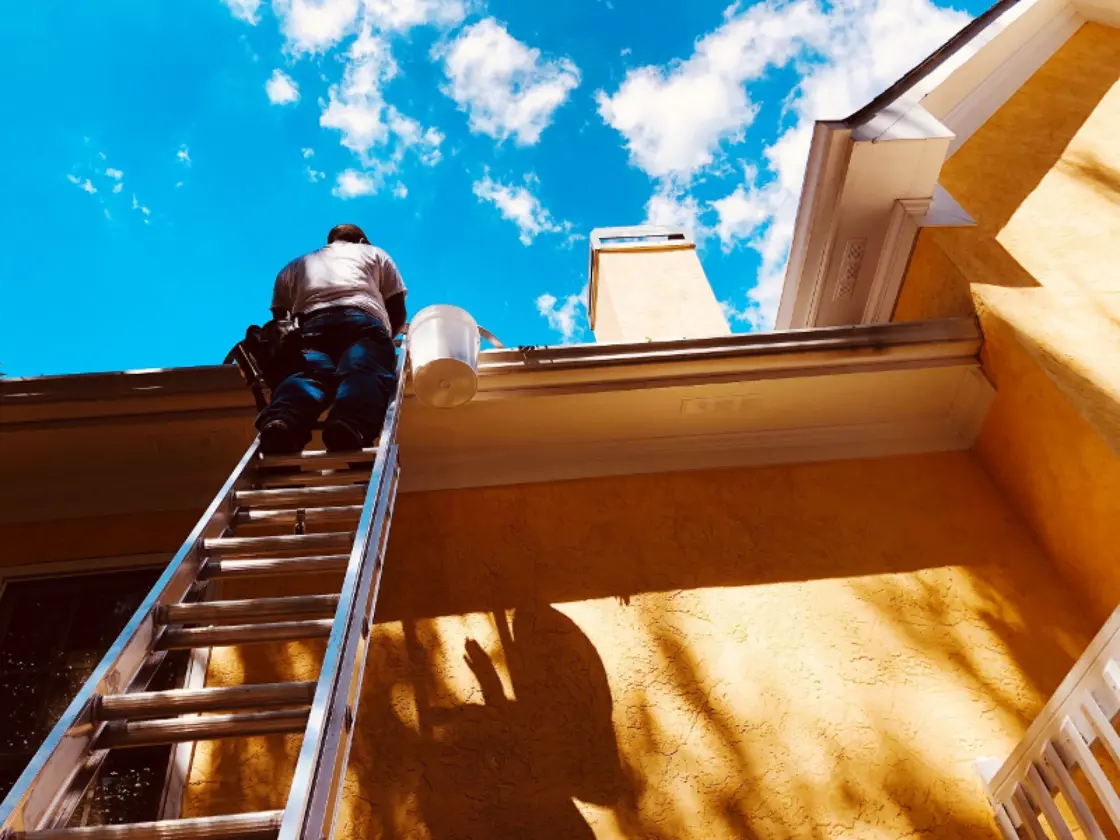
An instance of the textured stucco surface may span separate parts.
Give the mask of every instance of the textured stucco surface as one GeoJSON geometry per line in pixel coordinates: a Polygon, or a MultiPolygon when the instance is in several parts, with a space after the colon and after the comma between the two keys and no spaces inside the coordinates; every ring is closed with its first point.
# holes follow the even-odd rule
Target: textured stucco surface
{"type": "Polygon", "coordinates": [[[1120,539],[1120,275],[1116,257],[1120,226],[1120,30],[1087,23],[944,165],[941,182],[978,223],[972,228],[928,229],[921,232],[896,310],[896,321],[978,313],[986,338],[984,365],[998,392],[976,447],[976,454],[1029,523],[1059,568],[1081,593],[1096,622],[1102,622],[1120,602],[1120,568],[1115,551],[1120,539]]]}
{"type": "Polygon", "coordinates": [[[165,552],[170,556],[197,522],[202,511],[161,511],[139,514],[49,520],[44,522],[16,523],[0,523],[0,566],[19,565],[165,552]]]}
{"type": "MultiPolygon", "coordinates": [[[[988,811],[971,763],[979,755],[1005,756],[1088,641],[1089,623],[1042,552],[971,454],[955,454],[611,479],[402,496],[399,501],[347,784],[340,836],[348,838],[807,838],[994,837],[988,811]]],[[[185,804],[187,815],[281,806],[299,739],[274,737],[200,744],[185,804]]],[[[321,650],[315,644],[214,650],[212,685],[312,676],[321,650]]]]}
{"type": "Polygon", "coordinates": [[[635,342],[730,335],[730,329],[708,281],[695,248],[668,250],[635,250],[599,253],[598,264],[595,335],[598,342],[635,342]]]}

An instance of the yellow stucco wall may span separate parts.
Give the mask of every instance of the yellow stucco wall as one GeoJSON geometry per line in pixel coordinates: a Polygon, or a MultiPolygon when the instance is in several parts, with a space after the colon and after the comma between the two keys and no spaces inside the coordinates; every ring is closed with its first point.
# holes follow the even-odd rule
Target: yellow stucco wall
{"type": "MultiPolygon", "coordinates": [[[[995,836],[972,762],[979,755],[1005,756],[1086,644],[1092,628],[1042,552],[971,455],[954,454],[611,479],[403,496],[398,505],[347,785],[341,838],[612,838],[723,840],[727,838],[991,838],[995,836]]],[[[186,815],[281,807],[299,739],[276,737],[199,744],[186,800],[186,815]]],[[[210,679],[216,685],[313,676],[320,649],[315,644],[215,650],[210,679]]]]}
{"type": "Polygon", "coordinates": [[[1087,23],[944,165],[940,182],[975,219],[976,227],[921,231],[896,310],[896,321],[978,313],[986,336],[985,369],[999,391],[976,446],[976,454],[1029,522],[1060,569],[1080,591],[1098,624],[1120,603],[1120,285],[1120,141],[1120,30],[1087,23]]]}

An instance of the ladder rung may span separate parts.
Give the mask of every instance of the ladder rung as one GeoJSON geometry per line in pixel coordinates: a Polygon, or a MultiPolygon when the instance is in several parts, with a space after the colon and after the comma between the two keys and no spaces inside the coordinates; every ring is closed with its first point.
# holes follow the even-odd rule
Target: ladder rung
{"type": "Polygon", "coordinates": [[[330,532],[312,534],[244,537],[221,537],[204,540],[204,548],[207,554],[227,556],[232,555],[254,555],[267,556],[271,554],[282,554],[290,552],[298,552],[306,555],[340,549],[349,550],[352,546],[354,539],[354,532],[330,532]]]}
{"type": "Polygon", "coordinates": [[[176,715],[250,709],[273,706],[310,705],[316,688],[315,681],[276,683],[210,688],[189,689],[110,695],[97,698],[93,713],[95,720],[131,720],[148,717],[172,717],[176,715]]]}
{"type": "Polygon", "coordinates": [[[214,559],[206,561],[200,573],[200,579],[205,580],[240,578],[273,575],[345,571],[349,561],[349,554],[332,554],[316,556],[250,559],[214,559]]]}
{"type": "Polygon", "coordinates": [[[239,525],[260,524],[295,524],[299,522],[301,509],[303,513],[303,521],[310,525],[333,524],[357,520],[361,516],[362,505],[346,505],[348,506],[262,510],[244,510],[237,513],[235,523],[239,525]]]}
{"type": "Polygon", "coordinates": [[[304,472],[272,475],[264,474],[256,477],[257,483],[263,488],[306,486],[323,486],[357,484],[367,484],[370,479],[370,472],[363,470],[337,470],[318,472],[304,472]]]}
{"type": "Polygon", "coordinates": [[[261,456],[257,462],[257,466],[263,468],[305,465],[313,465],[318,468],[320,464],[338,463],[347,464],[373,461],[377,452],[377,448],[368,448],[360,450],[345,452],[335,452],[323,450],[306,450],[302,452],[288,455],[261,456]]]}
{"type": "Polygon", "coordinates": [[[202,740],[297,732],[305,730],[310,710],[305,709],[209,715],[187,719],[177,718],[133,722],[119,721],[110,722],[94,741],[93,749],[133,748],[202,740]]]}
{"type": "Polygon", "coordinates": [[[236,491],[234,497],[236,504],[242,507],[281,507],[293,505],[302,505],[306,507],[360,503],[364,500],[367,488],[363,485],[346,484],[339,486],[320,486],[236,491]]]}
{"type": "Polygon", "coordinates": [[[229,600],[171,604],[158,607],[156,621],[162,624],[207,624],[214,623],[233,624],[274,619],[296,619],[327,618],[333,616],[338,607],[339,595],[302,596],[229,600]]]}
{"type": "Polygon", "coordinates": [[[15,832],[12,840],[273,840],[278,834],[283,814],[282,810],[263,812],[151,822],[23,832],[15,832]]]}
{"type": "Polygon", "coordinates": [[[169,627],[157,639],[156,648],[164,650],[224,646],[321,638],[329,637],[333,622],[330,618],[318,620],[194,628],[169,627]]]}

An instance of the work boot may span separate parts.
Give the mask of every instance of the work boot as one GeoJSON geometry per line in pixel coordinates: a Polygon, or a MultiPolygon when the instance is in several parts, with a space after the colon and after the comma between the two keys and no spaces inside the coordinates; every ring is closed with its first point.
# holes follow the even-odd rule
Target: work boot
{"type": "Polygon", "coordinates": [[[365,443],[361,434],[349,424],[343,421],[335,420],[328,420],[324,426],[322,433],[323,442],[328,451],[339,452],[355,451],[363,448],[365,443]]]}
{"type": "Polygon", "coordinates": [[[295,430],[282,420],[273,420],[266,423],[260,430],[261,445],[259,450],[266,455],[278,455],[291,454],[301,451],[304,443],[303,436],[299,435],[295,430]]]}

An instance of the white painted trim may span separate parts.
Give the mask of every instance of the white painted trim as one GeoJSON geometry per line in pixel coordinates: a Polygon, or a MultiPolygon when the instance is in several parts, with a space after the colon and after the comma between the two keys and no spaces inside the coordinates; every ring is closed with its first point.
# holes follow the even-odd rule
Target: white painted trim
{"type": "MultiPolygon", "coordinates": [[[[1071,4],[1064,3],[1051,10],[1051,4],[1039,4],[1037,13],[1042,19],[1038,22],[1024,18],[1000,34],[1013,38],[1010,56],[998,65],[996,70],[976,79],[970,92],[942,117],[942,121],[954,134],[948,153],[950,157],[1017,92],[1026,82],[1086,21],[1071,4]],[[1050,13],[1048,17],[1041,17],[1045,13],[1050,13]]],[[[970,64],[964,63],[957,72],[966,76],[970,73],[970,64]]]]}
{"type": "Polygon", "coordinates": [[[608,440],[582,444],[481,448],[450,455],[443,451],[426,456],[422,449],[402,454],[402,493],[545,482],[620,475],[662,473],[820,461],[873,458],[916,453],[966,450],[973,444],[995,392],[975,361],[961,366],[963,378],[949,410],[941,417],[827,426],[746,431],[729,434],[690,435],[638,440],[608,440]]]}
{"type": "Polygon", "coordinates": [[[970,448],[979,435],[988,412],[997,392],[985,375],[981,367],[977,366],[968,370],[963,378],[950,410],[949,426],[956,431],[961,449],[970,448]]]}
{"type": "Polygon", "coordinates": [[[917,235],[920,221],[931,207],[932,199],[901,199],[896,201],[892,210],[861,322],[865,324],[890,322],[917,235]]]}
{"type": "MultiPolygon", "coordinates": [[[[944,144],[946,157],[962,146],[1088,18],[1120,26],[1120,0],[1020,0],[988,23],[942,63],[892,101],[875,102],[876,112],[859,114],[860,125],[837,122],[816,123],[776,325],[777,329],[814,327],[824,319],[860,317],[844,307],[828,309],[823,296],[835,270],[830,268],[841,214],[869,190],[875,202],[885,190],[884,202],[913,198],[925,190],[924,184],[916,190],[911,171],[895,162],[890,184],[883,185],[883,168],[848,169],[854,142],[868,141],[884,149],[890,140],[944,144]]],[[[871,221],[862,229],[844,228],[840,236],[878,241],[888,226],[881,256],[888,261],[865,269],[873,272],[872,295],[858,310],[865,324],[884,317],[899,268],[898,254],[912,244],[911,230],[884,205],[881,221],[871,221]]],[[[966,213],[954,214],[955,202],[935,201],[934,212],[923,225],[972,224],[966,213]]],[[[863,207],[862,213],[872,220],[876,216],[863,207]]]]}
{"type": "Polygon", "coordinates": [[[853,145],[850,131],[836,125],[817,122],[814,129],[806,176],[802,188],[785,279],[774,330],[785,330],[814,323],[808,314],[818,307],[833,241],[839,221],[837,211],[853,145]],[[812,235],[818,224],[828,224],[825,242],[817,242],[812,235]]]}
{"type": "MultiPolygon", "coordinates": [[[[1063,680],[1005,762],[985,757],[976,760],[976,767],[998,819],[1002,809],[1016,827],[1031,817],[1024,812],[1037,804],[1017,799],[1016,792],[1034,768],[1047,767],[1053,772],[1055,760],[1067,772],[1080,765],[1092,784],[1093,768],[1084,765],[1095,761],[1088,749],[1099,736],[1092,719],[1095,714],[1104,716],[1104,732],[1108,732],[1108,722],[1120,709],[1120,608],[1118,608],[1093,639],[1063,680]]],[[[1120,809],[1112,809],[1114,826],[1120,827],[1120,809]]],[[[1083,803],[1069,803],[1075,812],[1083,807],[1083,803]]],[[[1106,787],[1111,787],[1108,779],[1098,779],[1106,787]]],[[[1120,788],[1111,795],[1115,804],[1120,788]]]]}
{"type": "Polygon", "coordinates": [[[920,227],[966,227],[975,226],[976,222],[971,216],[939,183],[935,188],[929,209],[920,222],[920,227]]]}

